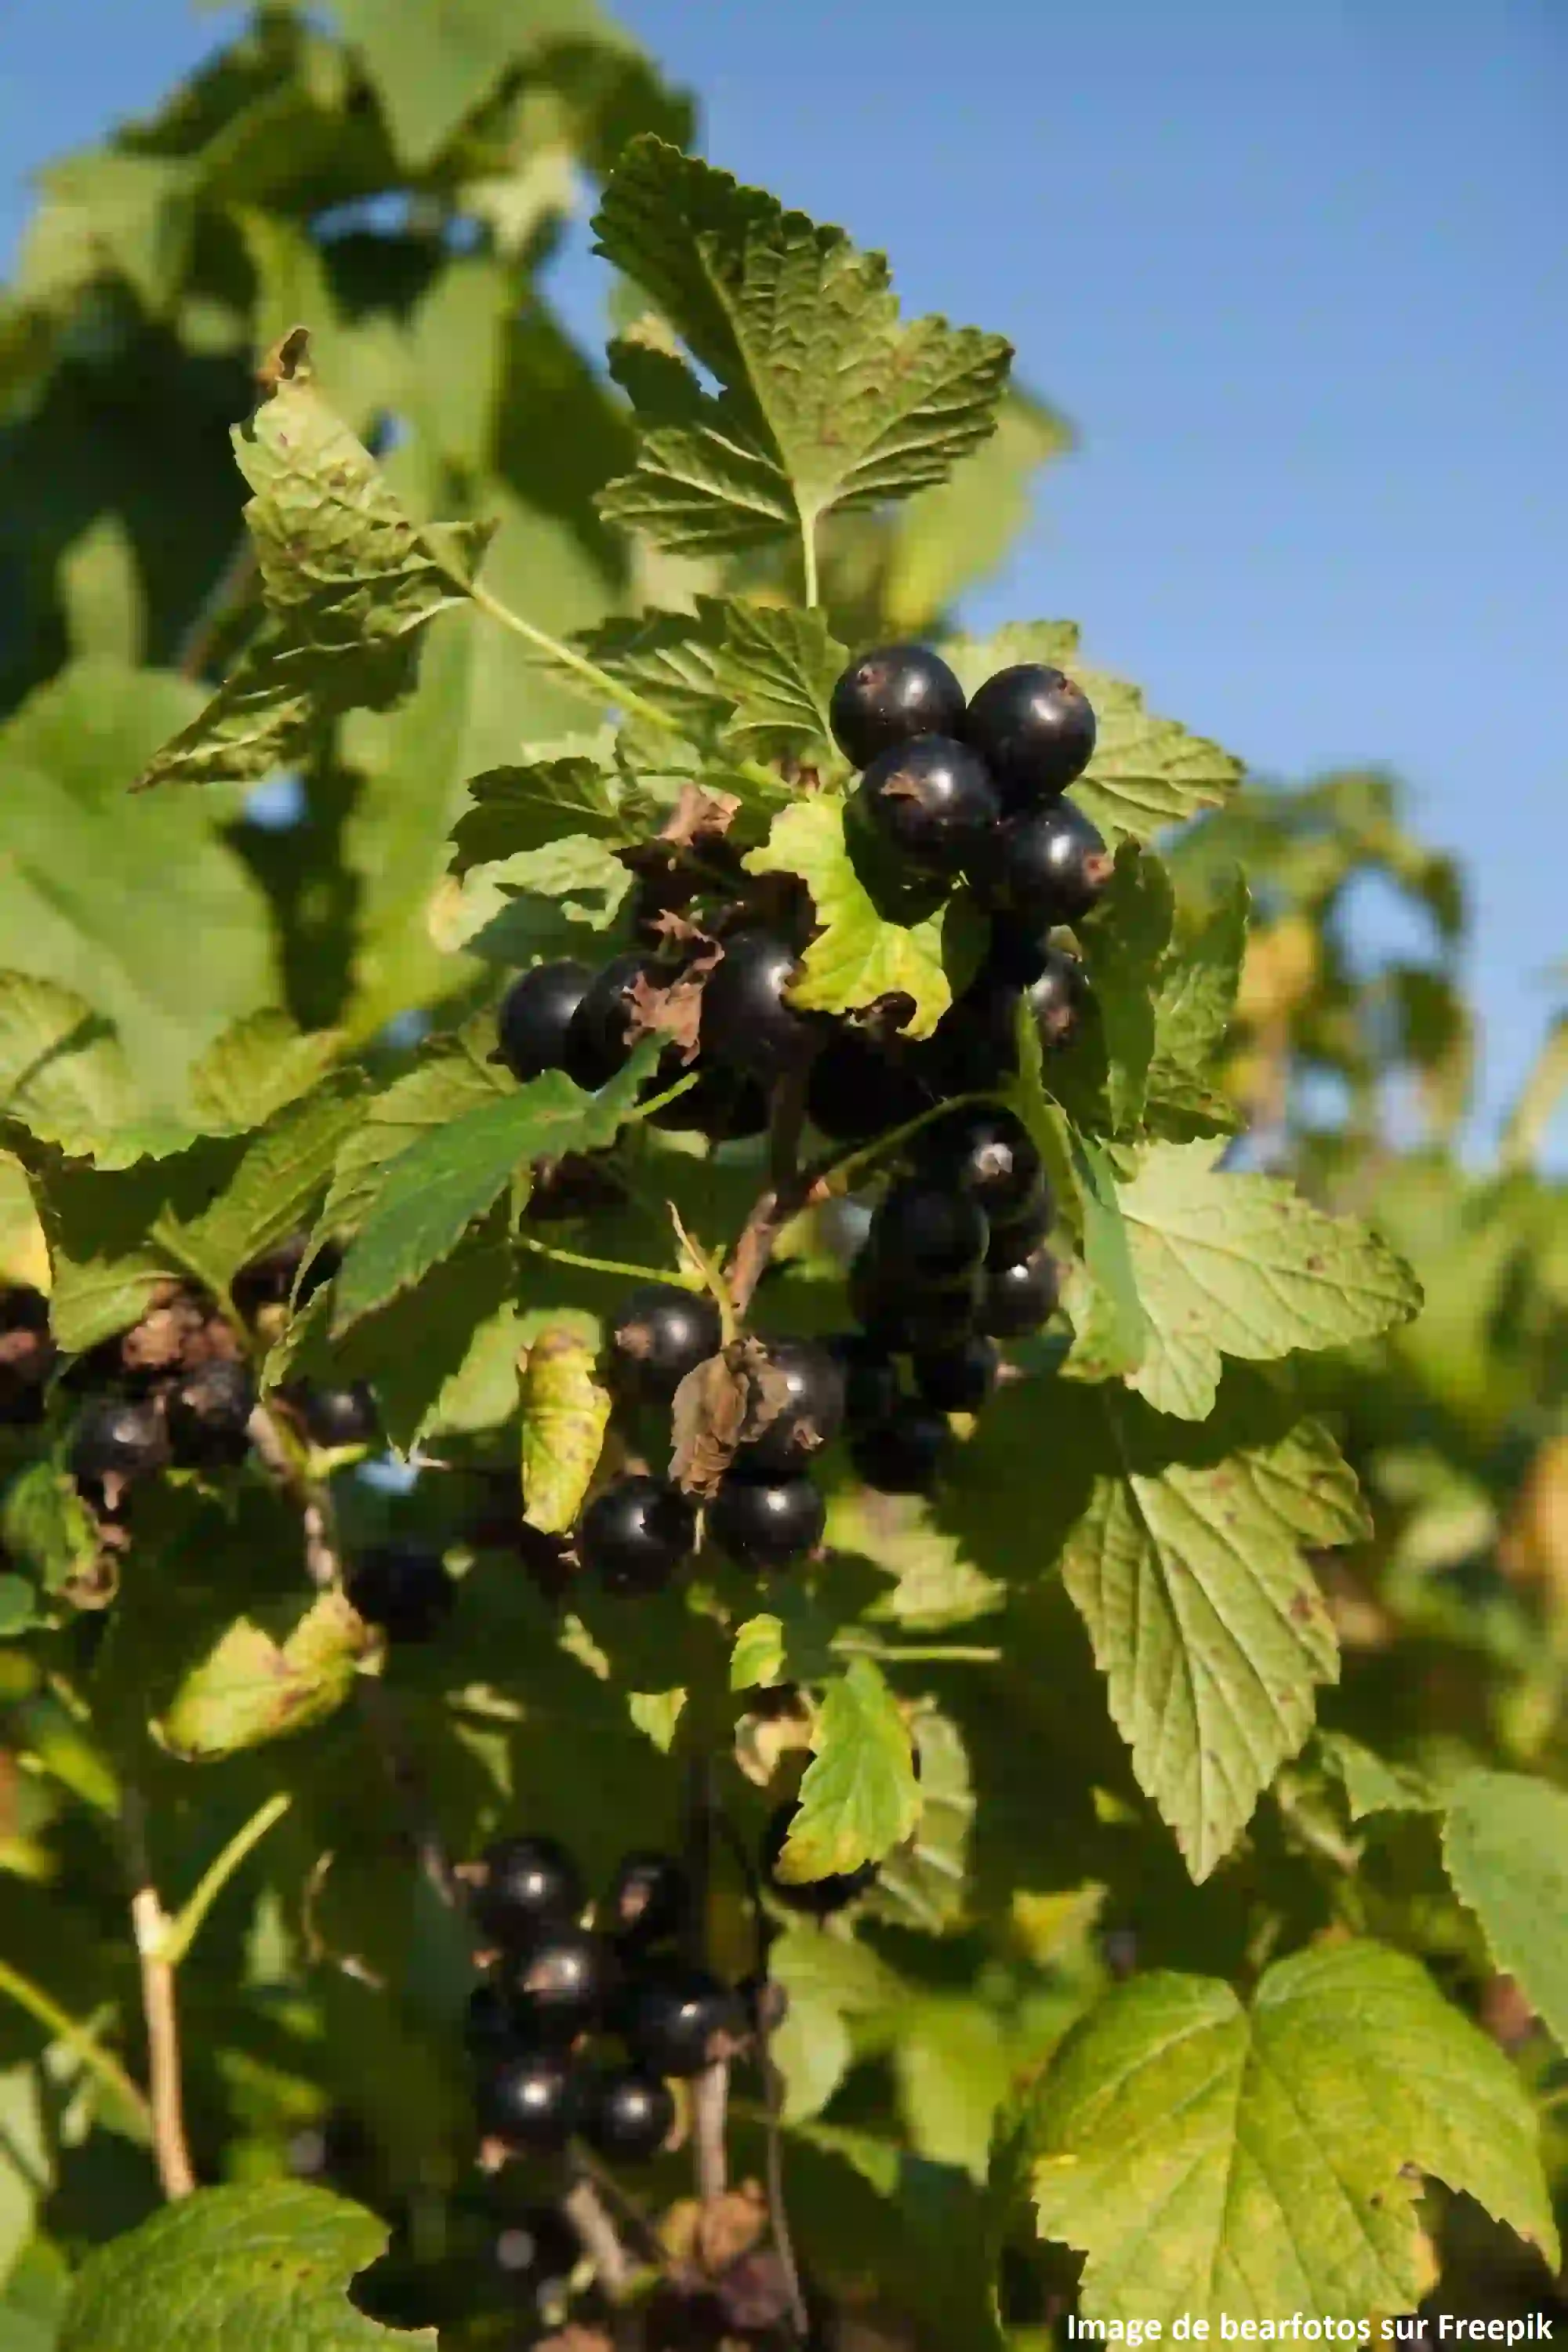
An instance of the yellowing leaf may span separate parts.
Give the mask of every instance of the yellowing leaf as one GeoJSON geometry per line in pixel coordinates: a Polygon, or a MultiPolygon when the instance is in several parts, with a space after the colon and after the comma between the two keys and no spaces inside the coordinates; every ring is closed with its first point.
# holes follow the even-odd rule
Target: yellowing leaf
{"type": "Polygon", "coordinates": [[[368,1643],[366,1629],[342,1592],[330,1591],[311,1601],[280,1637],[250,1616],[237,1619],[184,1677],[153,1729],[163,1747],[187,1762],[211,1761],[310,1727],[336,1710],[352,1689],[356,1662],[368,1643]]]}
{"type": "Polygon", "coordinates": [[[921,1815],[921,1792],[914,1775],[910,1731],[879,1670],[869,1659],[857,1657],[824,1694],[811,1737],[815,1758],[802,1780],[798,1807],[778,1864],[779,1877],[791,1884],[853,1871],[867,1861],[878,1862],[913,1833],[921,1815]]]}
{"type": "Polygon", "coordinates": [[[522,1486],[525,1514],[531,1525],[547,1533],[563,1533],[573,1525],[597,1464],[613,1402],[607,1389],[595,1377],[595,1349],[569,1330],[550,1329],[541,1334],[528,1349],[522,1380],[522,1486]]]}

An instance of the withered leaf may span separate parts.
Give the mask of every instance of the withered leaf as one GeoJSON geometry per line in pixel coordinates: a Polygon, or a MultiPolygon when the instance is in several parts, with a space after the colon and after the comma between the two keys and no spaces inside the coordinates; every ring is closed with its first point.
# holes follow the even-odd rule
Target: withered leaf
{"type": "Polygon", "coordinates": [[[714,1492],[740,1445],[761,1435],[790,1402],[789,1382],[773,1366],[763,1342],[749,1335],[735,1341],[688,1374],[676,1390],[672,1404],[672,1430],[675,1441],[669,1475],[687,1493],[706,1498],[714,1492]]]}
{"type": "Polygon", "coordinates": [[[683,782],[676,807],[658,837],[686,848],[705,840],[721,839],[727,832],[742,804],[738,797],[725,793],[714,793],[690,780],[683,782]]]}

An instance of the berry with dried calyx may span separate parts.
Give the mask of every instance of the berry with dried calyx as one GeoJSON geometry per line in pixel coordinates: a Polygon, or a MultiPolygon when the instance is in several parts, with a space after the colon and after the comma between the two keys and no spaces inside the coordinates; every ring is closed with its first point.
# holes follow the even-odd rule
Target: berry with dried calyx
{"type": "Polygon", "coordinates": [[[692,1897],[690,1883],[683,1865],[671,1854],[639,1849],[622,1857],[598,1915],[605,1931],[623,1952],[638,1953],[679,1935],[689,1918],[692,1897]]]}
{"type": "Polygon", "coordinates": [[[761,929],[743,929],[726,938],[723,955],[706,977],[702,993],[700,1036],[702,1054],[766,1086],[801,1066],[823,1035],[820,1025],[789,1003],[786,992],[795,974],[798,958],[788,942],[761,929]]]}
{"type": "Polygon", "coordinates": [[[623,1594],[650,1593],[663,1589],[689,1554],[695,1537],[695,1513],[688,1498],[670,1482],[645,1474],[628,1474],[611,1483],[588,1507],[579,1526],[575,1547],[584,1568],[598,1575],[609,1591],[623,1594]]]}
{"type": "Polygon", "coordinates": [[[526,2040],[568,2043],[600,2021],[612,1986],[614,1972],[612,1952],[601,1937],[570,1920],[540,1927],[510,1960],[503,1980],[526,2040]]]}
{"type": "Polygon", "coordinates": [[[591,977],[566,1024],[562,1066],[574,1083],[591,1092],[604,1086],[624,1067],[633,1050],[629,1033],[634,1013],[631,992],[638,981],[648,979],[656,968],[654,959],[635,950],[615,957],[591,977]]]}
{"type": "Polygon", "coordinates": [[[1056,924],[1074,924],[1092,911],[1112,872],[1114,860],[1097,827],[1070,802],[1061,801],[1008,820],[982,839],[968,866],[968,879],[987,906],[1002,908],[1043,930],[1056,924]]]}
{"type": "Polygon", "coordinates": [[[626,1392],[644,1402],[668,1402],[684,1376],[718,1351],[721,1341],[721,1318],[715,1302],[708,1294],[651,1284],[634,1291],[623,1303],[615,1321],[613,1336],[618,1371],[626,1392]]]}
{"type": "Polygon", "coordinates": [[[722,1478],[706,1510],[704,1527],[711,1540],[739,1564],[755,1569],[783,1568],[808,1553],[820,1542],[826,1522],[826,1502],[811,1478],[800,1473],[773,1476],[752,1476],[733,1469],[722,1478]]]}
{"type": "Polygon", "coordinates": [[[766,1342],[770,1384],[783,1390],[775,1414],[759,1434],[736,1450],[735,1467],[746,1475],[795,1473],[837,1434],[845,1412],[843,1371],[831,1353],[817,1341],[781,1339],[766,1342]]]}
{"type": "Polygon", "coordinates": [[[992,1223],[1016,1217],[1030,1202],[1044,1181],[1038,1152],[1020,1122],[1008,1111],[980,1107],[957,1109],[938,1119],[914,1138],[914,1157],[922,1177],[937,1184],[952,1186],[977,1202],[992,1223]]]}
{"type": "Polygon", "coordinates": [[[549,2154],[563,2148],[577,2120],[577,2100],[570,2058],[563,2051],[548,2046],[513,2051],[496,2058],[482,2074],[478,2086],[477,2105],[481,2131],[516,2154],[549,2154]]]}
{"type": "Polygon", "coordinates": [[[85,1485],[128,1481],[165,1465],[170,1459],[168,1433],[159,1401],[102,1396],[89,1400],[79,1414],[70,1445],[69,1465],[74,1478],[85,1485]]]}
{"type": "Polygon", "coordinates": [[[721,2051],[724,2041],[739,2041],[744,2031],[743,2010],[734,1991],[703,1969],[672,1965],[651,1969],[632,1981],[621,2006],[620,2029],[634,2059],[656,2076],[689,2078],[701,2072],[721,2051]]]}
{"type": "Polygon", "coordinates": [[[583,1878],[573,1857],[558,1841],[544,1834],[519,1834],[495,1841],[481,1855],[471,1905],[479,1927],[489,1940],[507,1949],[521,1949],[542,1928],[571,1923],[581,1913],[586,1897],[583,1878]]]}
{"type": "Polygon", "coordinates": [[[913,644],[894,644],[871,649],[858,656],[837,678],[829,701],[829,724],[838,747],[856,768],[864,768],[882,751],[922,735],[960,735],[966,712],[963,688],[950,667],[931,649],[913,644]]]}
{"type": "Polygon", "coordinates": [[[949,738],[931,734],[885,751],[867,769],[847,807],[852,820],[865,823],[904,866],[932,879],[954,877],[1001,817],[1001,806],[984,764],[973,751],[949,738]]]}
{"type": "Polygon", "coordinates": [[[1095,747],[1097,730],[1094,709],[1081,688],[1058,669],[1044,664],[1019,664],[997,671],[979,688],[967,708],[963,736],[984,761],[1009,808],[1034,807],[1057,798],[1087,767],[1095,747]]]}
{"type": "Polygon", "coordinates": [[[255,1382],[247,1366],[235,1360],[216,1357],[179,1381],[165,1397],[165,1412],[173,1460],[183,1468],[214,1469],[235,1466],[246,1458],[249,1446],[247,1425],[256,1402],[255,1382]]]}
{"type": "Polygon", "coordinates": [[[1000,1339],[1021,1338],[1038,1329],[1054,1313],[1059,1297],[1061,1268],[1048,1249],[1037,1248],[1030,1255],[1005,1266],[987,1269],[978,1318],[980,1330],[1000,1339]]]}
{"type": "Polygon", "coordinates": [[[581,2129],[584,2137],[599,2156],[611,2162],[644,2162],[655,2156],[668,2139],[675,2122],[675,2100],[665,2080],[643,2068],[632,2066],[590,2077],[583,2091],[581,2129]]]}
{"type": "Polygon", "coordinates": [[[595,974],[590,966],[574,959],[537,965],[510,983],[497,1012],[497,1059],[521,1083],[566,1066],[568,1030],[595,974]]]}

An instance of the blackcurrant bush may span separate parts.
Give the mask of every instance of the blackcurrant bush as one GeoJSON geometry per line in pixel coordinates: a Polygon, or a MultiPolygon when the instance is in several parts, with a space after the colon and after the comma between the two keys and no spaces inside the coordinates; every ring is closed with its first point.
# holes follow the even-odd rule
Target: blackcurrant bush
{"type": "Polygon", "coordinates": [[[743,2031],[743,2012],[739,1999],[731,1989],[702,1969],[671,1965],[652,1969],[631,1983],[621,2009],[621,2031],[635,2061],[658,2077],[690,2077],[700,2072],[719,2052],[720,2037],[740,2038],[743,2031]]]}
{"type": "Polygon", "coordinates": [[[1093,752],[1097,734],[1094,709],[1080,688],[1059,670],[1046,665],[1022,664],[1001,669],[981,686],[968,706],[963,735],[984,760],[1009,807],[1031,807],[1056,798],[1084,771],[1093,752]]]}
{"type": "Polygon", "coordinates": [[[995,1387],[1000,1360],[995,1340],[976,1333],[960,1348],[937,1354],[915,1357],[912,1366],[916,1388],[923,1402],[941,1413],[978,1412],[995,1387]]]}
{"type": "Polygon", "coordinates": [[[589,2079],[583,2092],[581,2129],[583,2137],[599,2156],[611,2162],[644,2162],[655,2156],[669,2137],[675,2119],[675,2101],[667,2083],[637,2066],[601,2074],[589,2079]]]}
{"type": "Polygon", "coordinates": [[[505,1984],[525,2039],[531,2042],[570,2042],[599,2022],[613,1985],[613,1957],[605,1942],[591,1930],[568,1921],[542,1927],[511,1959],[505,1984]]]}
{"type": "Polygon", "coordinates": [[[805,1473],[757,1478],[733,1470],[723,1478],[706,1509],[705,1529],[715,1544],[740,1564],[756,1569],[781,1568],[799,1559],[819,1543],[826,1518],[823,1495],[805,1473]]]}
{"type": "Polygon", "coordinates": [[[1059,1296],[1060,1268],[1051,1253],[1042,1248],[1012,1265],[987,1270],[978,1320],[981,1330],[994,1338],[1003,1339],[1021,1337],[1038,1329],[1053,1314],[1059,1296]]]}
{"type": "Polygon", "coordinates": [[[375,1443],[380,1430],[374,1398],[368,1383],[359,1382],[347,1387],[323,1388],[304,1382],[288,1392],[311,1443],[326,1450],[375,1443]]]}
{"type": "Polygon", "coordinates": [[[918,645],[896,644],[872,649],[858,656],[836,681],[829,705],[830,728],[840,749],[855,767],[863,768],[884,750],[925,734],[958,735],[962,730],[965,712],[964,696],[956,676],[936,654],[918,645]]]}
{"type": "Polygon", "coordinates": [[[591,967],[573,959],[540,964],[512,982],[501,1000],[497,1014],[498,1056],[513,1076],[524,1082],[565,1065],[568,1029],[595,976],[591,967]]]}
{"type": "Polygon", "coordinates": [[[825,1343],[840,1366],[845,1384],[844,1427],[852,1433],[888,1417],[900,1401],[900,1387],[898,1370],[889,1352],[862,1332],[836,1335],[825,1343]]]}
{"type": "Polygon", "coordinates": [[[350,1603],[366,1622],[379,1628],[392,1643],[420,1643],[434,1639],[456,1606],[457,1590],[438,1552],[413,1541],[395,1541],[370,1548],[350,1567],[344,1580],[350,1603]]]}
{"type": "Polygon", "coordinates": [[[605,1930],[624,1952],[639,1952],[677,1936],[686,1925],[691,1907],[691,1886],[685,1869],[674,1856],[654,1851],[636,1851],[622,1857],[599,1914],[605,1930]]]}
{"type": "Polygon", "coordinates": [[[902,863],[921,875],[942,879],[955,875],[999,820],[1002,810],[984,763],[973,751],[946,737],[931,734],[879,753],[868,768],[849,803],[853,818],[866,824],[902,863]]]}
{"type": "Polygon", "coordinates": [[[796,1883],[783,1881],[777,1875],[777,1864],[799,1806],[787,1802],[775,1810],[766,1825],[761,1853],[762,1875],[771,1894],[785,1907],[806,1916],[823,1919],[838,1912],[865,1894],[876,1881],[879,1867],[873,1863],[863,1864],[852,1872],[834,1874],[814,1881],[796,1883]]]}
{"type": "Polygon", "coordinates": [[[171,1457],[163,1414],[155,1400],[134,1401],[102,1395],[84,1403],[71,1443],[69,1464],[74,1477],[84,1483],[131,1479],[165,1465],[171,1457]]]}
{"type": "Polygon", "coordinates": [[[814,1125],[833,1141],[860,1141],[912,1120],[931,1105],[932,1097],[896,1047],[887,1048],[862,1028],[847,1024],[834,1030],[812,1064],[807,1088],[807,1111],[814,1125]]]}
{"type": "Polygon", "coordinates": [[[614,958],[591,977],[566,1026],[563,1066],[575,1084],[592,1092],[602,1087],[622,1068],[631,1055],[631,1045],[627,1034],[632,1013],[630,992],[639,978],[647,978],[653,968],[649,956],[630,950],[614,958]]]}
{"type": "Polygon", "coordinates": [[[165,1410],[173,1459],[184,1467],[216,1469],[238,1464],[248,1452],[247,1423],[256,1402],[255,1384],[247,1367],[237,1361],[215,1358],[186,1375],[166,1394],[165,1410]]]}
{"type": "Polygon", "coordinates": [[[548,2154],[563,2148],[576,2122],[577,2100],[570,2059],[563,2051],[547,2047],[506,2053],[487,2067],[479,2080],[477,2103],[479,2126],[484,2134],[520,2154],[548,2154]]]}
{"type": "Polygon", "coordinates": [[[992,1223],[1015,1217],[1027,1205],[1043,1180],[1039,1155],[1022,1124],[1009,1111],[976,1108],[959,1109],[936,1121],[915,1139],[915,1160],[923,1179],[957,1189],[979,1203],[992,1223]]]}
{"type": "Polygon", "coordinates": [[[691,1504],[672,1483],[644,1474],[631,1474],[616,1479],[590,1504],[580,1523],[575,1545],[582,1566],[599,1575],[608,1591],[626,1594],[650,1592],[662,1589],[689,1552],[695,1535],[695,1515],[691,1504]]]}
{"type": "Polygon", "coordinates": [[[735,1466],[745,1474],[796,1472],[814,1453],[833,1441],[842,1423],[844,1411],[844,1378],[839,1363],[823,1344],[805,1339],[782,1339],[767,1342],[769,1371],[784,1385],[782,1407],[757,1437],[739,1448],[735,1466]]]}
{"type": "Polygon", "coordinates": [[[586,1889],[574,1860],[560,1843],[547,1835],[516,1835],[492,1843],[482,1854],[471,1906],[480,1931],[489,1941],[508,1949],[521,1949],[542,1928],[572,1923],[584,1907],[586,1889]]]}
{"type": "Polygon", "coordinates": [[[787,1003],[785,992],[795,973],[798,958],[787,941],[756,929],[737,931],[725,939],[723,957],[707,976],[702,993],[700,1040],[704,1055],[767,1086],[798,1066],[812,1049],[821,1033],[818,1026],[787,1003]]]}
{"type": "Polygon", "coordinates": [[[934,1484],[951,1437],[944,1415],[920,1402],[908,1402],[886,1421],[851,1440],[850,1453],[856,1469],[867,1486],[890,1493],[924,1493],[934,1484]]]}
{"type": "Polygon", "coordinates": [[[969,878],[987,905],[998,906],[1040,928],[1077,922],[1092,909],[1109,879],[1114,862],[1098,828],[1071,803],[1062,801],[1011,819],[983,838],[969,866],[969,878]]]}
{"type": "Polygon", "coordinates": [[[622,1384],[628,1394],[647,1402],[667,1403],[686,1374],[717,1352],[721,1343],[721,1320],[716,1304],[706,1293],[696,1293],[670,1286],[650,1285],[634,1291],[623,1303],[614,1324],[614,1344],[622,1384]]]}
{"type": "Polygon", "coordinates": [[[873,1214],[868,1248],[883,1278],[889,1284],[903,1283],[931,1290],[958,1284],[983,1260],[989,1238],[986,1215],[976,1201],[963,1193],[915,1177],[891,1186],[873,1214]]]}

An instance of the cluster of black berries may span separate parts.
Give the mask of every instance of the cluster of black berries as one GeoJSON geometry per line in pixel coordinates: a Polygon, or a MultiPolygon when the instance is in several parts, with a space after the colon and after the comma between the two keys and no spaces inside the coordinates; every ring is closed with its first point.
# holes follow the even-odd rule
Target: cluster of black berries
{"type": "Polygon", "coordinates": [[[478,2117],[482,2134],[513,2154],[551,2155],[577,2135],[608,2161],[643,2162],[658,2152],[671,2134],[677,2112],[669,2079],[692,2076],[745,2039],[745,2011],[738,1992],[679,1957],[679,1941],[689,1925],[691,1895],[686,1874],[670,1855],[639,1852],[624,1856],[591,1928],[581,1924],[586,1889],[574,1858],[554,1839],[534,1835],[506,1838],[488,1850],[473,1874],[472,1907],[478,1933],[490,1954],[487,1977],[469,2001],[466,2035],[476,2069],[478,2117]]]}

